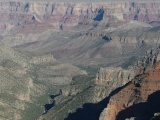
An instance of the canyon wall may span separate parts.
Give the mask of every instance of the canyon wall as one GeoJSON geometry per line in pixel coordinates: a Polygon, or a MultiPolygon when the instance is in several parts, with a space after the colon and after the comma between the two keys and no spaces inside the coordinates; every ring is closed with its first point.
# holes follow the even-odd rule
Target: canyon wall
{"type": "Polygon", "coordinates": [[[133,70],[125,70],[119,67],[115,68],[107,67],[109,68],[100,68],[100,71],[99,69],[97,76],[96,74],[96,78],[95,83],[98,85],[111,86],[109,85],[113,83],[116,85],[114,86],[118,86],[115,84],[120,84],[121,86],[124,85],[130,81],[135,75],[133,74],[135,73],[131,71],[133,70]]]}
{"type": "MultiPolygon", "coordinates": [[[[31,21],[33,22],[35,19],[38,24],[37,23],[37,27],[42,29],[46,28],[63,29],[70,29],[76,27],[76,29],[82,29],[87,28],[92,26],[102,28],[104,29],[111,26],[116,27],[124,23],[125,23],[129,22],[133,20],[137,20],[140,22],[152,23],[156,21],[160,21],[159,14],[160,16],[160,3],[147,3],[123,2],[119,2],[93,3],[81,3],[83,2],[77,3],[66,3],[60,2],[62,3],[54,2],[23,2],[13,1],[11,2],[0,2],[0,28],[3,29],[10,30],[14,29],[14,27],[22,26],[26,28],[25,24],[27,24],[31,21]],[[102,22],[99,24],[93,24],[93,21],[102,22]]],[[[33,27],[35,25],[29,24],[33,27]]]]}
{"type": "Polygon", "coordinates": [[[159,112],[158,106],[157,106],[159,103],[159,92],[160,86],[159,82],[160,76],[159,74],[160,70],[160,62],[158,62],[152,67],[147,67],[144,73],[135,77],[131,82],[129,82],[127,86],[126,86],[116,94],[112,96],[107,106],[108,107],[104,109],[100,117],[100,120],[111,120],[132,119],[140,119],[144,118],[151,119],[152,117],[156,117],[153,115],[157,112],[159,112]]]}

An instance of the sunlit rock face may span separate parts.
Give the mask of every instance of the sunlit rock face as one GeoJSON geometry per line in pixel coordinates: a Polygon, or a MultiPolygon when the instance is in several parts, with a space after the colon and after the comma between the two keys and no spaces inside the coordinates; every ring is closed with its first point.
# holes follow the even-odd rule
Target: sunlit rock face
{"type": "Polygon", "coordinates": [[[119,67],[112,68],[110,67],[108,68],[100,68],[100,69],[97,75],[96,74],[96,79],[95,83],[99,85],[105,85],[110,86],[110,84],[114,83],[116,87],[116,84],[119,84],[124,85],[130,81],[132,78],[133,80],[134,74],[132,70],[125,70],[119,67]]]}

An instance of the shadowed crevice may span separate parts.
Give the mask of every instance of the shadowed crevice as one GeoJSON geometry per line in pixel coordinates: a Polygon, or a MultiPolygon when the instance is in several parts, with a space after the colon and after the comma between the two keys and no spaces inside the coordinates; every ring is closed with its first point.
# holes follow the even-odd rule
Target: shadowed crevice
{"type": "Polygon", "coordinates": [[[98,15],[92,20],[96,21],[100,21],[103,20],[104,12],[103,8],[98,11],[98,15]]]}
{"type": "MultiPolygon", "coordinates": [[[[117,119],[115,120],[125,120],[126,118],[137,117],[135,118],[140,118],[142,120],[150,120],[154,115],[154,113],[160,112],[160,91],[157,91],[153,93],[154,94],[149,95],[147,102],[141,103],[136,104],[122,111],[117,115],[117,119]]],[[[159,118],[160,117],[155,117],[155,120],[159,118]]]]}
{"type": "Polygon", "coordinates": [[[110,97],[111,97],[120,91],[130,83],[130,82],[125,85],[116,89],[110,93],[110,95],[101,101],[97,103],[93,104],[95,103],[87,103],[83,105],[83,108],[78,108],[75,113],[70,113],[66,119],[64,120],[99,120],[100,115],[102,112],[107,106],[107,105],[109,102],[110,97]]]}

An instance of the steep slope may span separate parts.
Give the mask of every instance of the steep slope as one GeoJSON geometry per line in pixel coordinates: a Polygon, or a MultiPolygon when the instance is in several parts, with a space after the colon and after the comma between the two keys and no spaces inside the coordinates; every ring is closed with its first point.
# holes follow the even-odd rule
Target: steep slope
{"type": "Polygon", "coordinates": [[[64,85],[69,85],[72,81],[72,77],[76,76],[77,75],[82,75],[86,74],[86,72],[81,70],[78,68],[68,64],[67,65],[58,63],[53,57],[53,56],[49,54],[43,55],[35,55],[28,53],[24,52],[20,52],[9,47],[1,43],[0,48],[0,102],[0,118],[1,120],[8,119],[18,120],[20,119],[27,120],[31,119],[35,119],[42,114],[44,109],[43,105],[46,104],[49,97],[49,95],[56,94],[59,89],[64,85]],[[32,111],[34,111],[30,116],[30,111],[34,110],[32,111]]]}
{"type": "Polygon", "coordinates": [[[107,106],[107,107],[102,113],[100,117],[100,120],[122,120],[131,118],[132,119],[144,119],[151,120],[153,116],[153,119],[156,119],[156,113],[158,113],[160,112],[159,105],[159,92],[160,86],[159,82],[160,78],[159,74],[160,72],[160,62],[158,62],[152,67],[148,67],[144,72],[144,73],[137,76],[123,89],[113,96],[111,98],[107,106]],[[155,114],[155,118],[154,116],[155,114]]]}
{"type": "MultiPolygon", "coordinates": [[[[125,110],[126,107],[132,110],[133,104],[145,101],[144,105],[150,106],[150,100],[159,87],[159,67],[145,69],[148,64],[153,65],[160,59],[158,53],[154,54],[152,48],[159,49],[160,37],[160,29],[159,25],[160,19],[160,2],[138,2],[114,1],[102,3],[100,2],[89,3],[85,2],[71,3],[62,2],[26,0],[21,1],[17,0],[9,1],[0,1],[0,43],[6,43],[0,46],[0,119],[11,119],[16,120],[20,119],[27,120],[38,119],[43,120],[72,120],[74,119],[95,120],[99,118],[101,112],[107,104],[110,97],[111,99],[107,109],[105,109],[101,116],[101,119],[120,119],[130,119],[130,117],[138,117],[145,114],[128,114],[128,109],[125,110]],[[90,66],[96,68],[110,66],[106,68],[101,68],[96,75],[90,75],[84,70],[79,69],[90,66]],[[124,93],[120,92],[112,97],[113,93],[123,87],[124,93]],[[147,57],[143,54],[149,49],[149,54],[147,57]],[[143,74],[138,76],[130,82],[129,82],[138,73],[143,74]],[[139,58],[144,58],[143,60],[136,62],[139,58]],[[79,68],[70,64],[78,65],[79,68]],[[134,63],[135,67],[131,67],[134,63]],[[127,98],[124,94],[128,94],[127,98]],[[122,102],[125,98],[125,103],[122,102]]],[[[158,118],[158,111],[150,111],[156,115],[149,115],[148,117],[158,118]]]]}
{"type": "Polygon", "coordinates": [[[73,84],[69,86],[62,89],[62,94],[59,96],[55,98],[55,106],[51,109],[45,114],[40,117],[39,120],[67,120],[83,120],[81,119],[88,120],[97,120],[100,114],[100,113],[103,109],[104,103],[105,105],[108,100],[104,98],[107,96],[114,90],[118,87],[120,87],[127,83],[134,75],[131,71],[132,70],[125,70],[121,68],[101,68],[97,74],[96,78],[90,77],[78,77],[73,79],[73,84]]]}
{"type": "MultiPolygon", "coordinates": [[[[146,54],[142,60],[137,61],[136,63],[133,58],[133,62],[129,61],[130,63],[125,63],[126,67],[130,64],[130,69],[125,70],[120,67],[115,67],[101,68],[98,72],[94,80],[90,78],[87,83],[85,78],[79,80],[84,84],[84,88],[78,87],[79,85],[74,83],[74,81],[72,85],[62,89],[62,94],[55,99],[55,103],[56,103],[54,107],[51,109],[45,114],[40,117],[39,120],[53,120],[55,119],[62,120],[66,118],[66,120],[75,120],[73,119],[79,120],[83,119],[88,120],[96,120],[99,118],[100,114],[106,105],[109,101],[110,97],[112,101],[112,96],[120,90],[124,88],[125,89],[130,83],[135,84],[136,87],[139,88],[139,79],[144,79],[143,78],[144,70],[148,67],[144,76],[146,76],[150,67],[156,63],[159,59],[159,47],[154,49],[146,51],[146,54]],[[136,80],[132,80],[135,76],[136,75],[138,76],[134,79],[138,79],[136,82],[136,80]],[[143,74],[141,75],[139,77],[139,74],[143,74]],[[59,101],[63,101],[64,102],[59,102],[59,101]],[[135,66],[131,66],[135,64],[135,66]]],[[[125,94],[130,96],[132,92],[134,93],[133,89],[132,88],[130,93],[128,89],[126,90],[127,94],[125,94]]],[[[119,96],[114,99],[117,100],[126,97],[119,97],[119,96]]],[[[155,85],[159,82],[155,82],[154,85],[155,85]]],[[[148,89],[150,89],[148,84],[148,89]]],[[[116,109],[114,105],[113,108],[115,108],[116,109]]],[[[105,113],[104,111],[104,115],[105,117],[105,113]]],[[[109,115],[110,117],[110,113],[108,113],[109,115]]],[[[103,115],[102,113],[102,117],[103,119],[103,115]]],[[[124,101],[123,99],[121,100],[124,101]]],[[[117,118],[112,118],[115,119],[117,118]]]]}

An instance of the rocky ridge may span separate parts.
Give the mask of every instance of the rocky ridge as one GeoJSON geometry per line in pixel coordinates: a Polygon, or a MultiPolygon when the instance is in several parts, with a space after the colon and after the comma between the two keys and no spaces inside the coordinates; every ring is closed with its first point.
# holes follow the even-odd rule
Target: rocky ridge
{"type": "Polygon", "coordinates": [[[107,108],[105,108],[100,117],[100,120],[117,120],[133,118],[134,119],[153,119],[156,117],[153,115],[160,111],[159,110],[157,105],[159,104],[158,102],[159,98],[159,94],[158,92],[160,88],[159,81],[160,77],[159,75],[160,69],[159,71],[160,62],[158,61],[149,67],[147,66],[143,73],[139,74],[120,91],[116,94],[111,97],[109,102],[107,106],[107,108]]]}
{"type": "Polygon", "coordinates": [[[134,78],[135,74],[134,76],[134,73],[130,72],[133,70],[125,70],[119,67],[120,68],[116,67],[118,68],[114,67],[116,68],[107,67],[109,68],[100,68],[100,70],[99,70],[97,75],[96,76],[95,80],[95,84],[99,85],[110,86],[110,84],[108,83],[114,82],[112,83],[119,84],[117,83],[122,84],[122,86],[129,82],[130,80],[134,78]]]}
{"type": "MultiPolygon", "coordinates": [[[[159,59],[159,55],[157,51],[150,50],[148,55],[142,60],[137,62],[134,67],[130,67],[140,55],[141,58],[145,51],[152,47],[156,48],[160,42],[159,25],[159,12],[160,4],[155,2],[146,3],[132,2],[119,2],[97,3],[74,3],[42,2],[36,1],[26,2],[18,1],[7,2],[5,1],[0,3],[0,33],[1,31],[0,41],[5,43],[19,50],[35,52],[37,54],[46,54],[38,56],[22,54],[24,52],[18,52],[9,47],[0,47],[0,65],[2,89],[0,95],[5,98],[1,100],[2,106],[0,110],[3,119],[9,118],[14,119],[37,119],[47,105],[51,103],[56,105],[52,108],[48,108],[51,109],[38,119],[54,120],[74,119],[78,119],[74,117],[77,116],[81,119],[93,120],[98,118],[100,114],[107,102],[105,98],[113,91],[129,82],[134,90],[127,90],[123,93],[129,94],[133,92],[133,96],[125,99],[133,99],[133,101],[127,100],[128,104],[124,107],[131,107],[133,103],[144,102],[148,100],[147,96],[143,96],[139,98],[139,93],[152,94],[152,93],[139,90],[139,86],[145,85],[147,81],[140,80],[144,78],[153,80],[153,86],[158,83],[155,79],[160,77],[157,74],[159,69],[153,67],[148,69],[148,65],[153,66],[159,59]],[[107,66],[123,66],[121,67],[115,67],[101,68],[94,79],[93,76],[88,76],[86,72],[76,67],[69,64],[62,64],[56,61],[53,56],[62,62],[80,65],[107,66]],[[57,94],[58,89],[61,89],[61,94],[54,99],[52,97],[48,104],[46,101],[50,94],[57,94]],[[130,80],[139,73],[143,74],[135,79],[139,80],[130,80]],[[33,108],[35,110],[32,115],[28,115],[33,108]],[[11,116],[8,116],[4,113],[7,113],[11,116]],[[102,102],[104,99],[105,103],[102,102]]],[[[118,104],[117,110],[123,110],[124,105],[118,104]]],[[[113,97],[113,101],[120,97],[121,98],[126,98],[119,94],[119,97],[113,97]]],[[[144,87],[148,91],[155,91],[155,89],[144,87]]],[[[136,116],[129,115],[125,119],[131,119],[136,116]]],[[[105,110],[102,115],[101,119],[106,118],[105,110]]],[[[119,113],[113,113],[113,119],[115,114],[119,115],[119,113]]],[[[154,117],[158,116],[157,110],[154,117]]]]}
{"type": "Polygon", "coordinates": [[[59,96],[55,98],[55,106],[51,109],[45,114],[40,117],[39,120],[49,120],[56,119],[61,120],[65,119],[68,120],[73,119],[82,120],[80,119],[94,120],[98,119],[100,112],[103,108],[103,102],[101,103],[105,98],[107,96],[113,91],[117,88],[122,86],[124,85],[131,80],[134,75],[134,73],[130,72],[133,70],[125,70],[119,67],[120,68],[112,67],[114,68],[108,67],[104,68],[101,68],[94,79],[92,76],[91,78],[85,77],[75,77],[73,80],[72,84],[67,86],[61,89],[61,93],[59,96]],[[58,114],[60,113],[59,112],[64,114],[58,114]]]}

